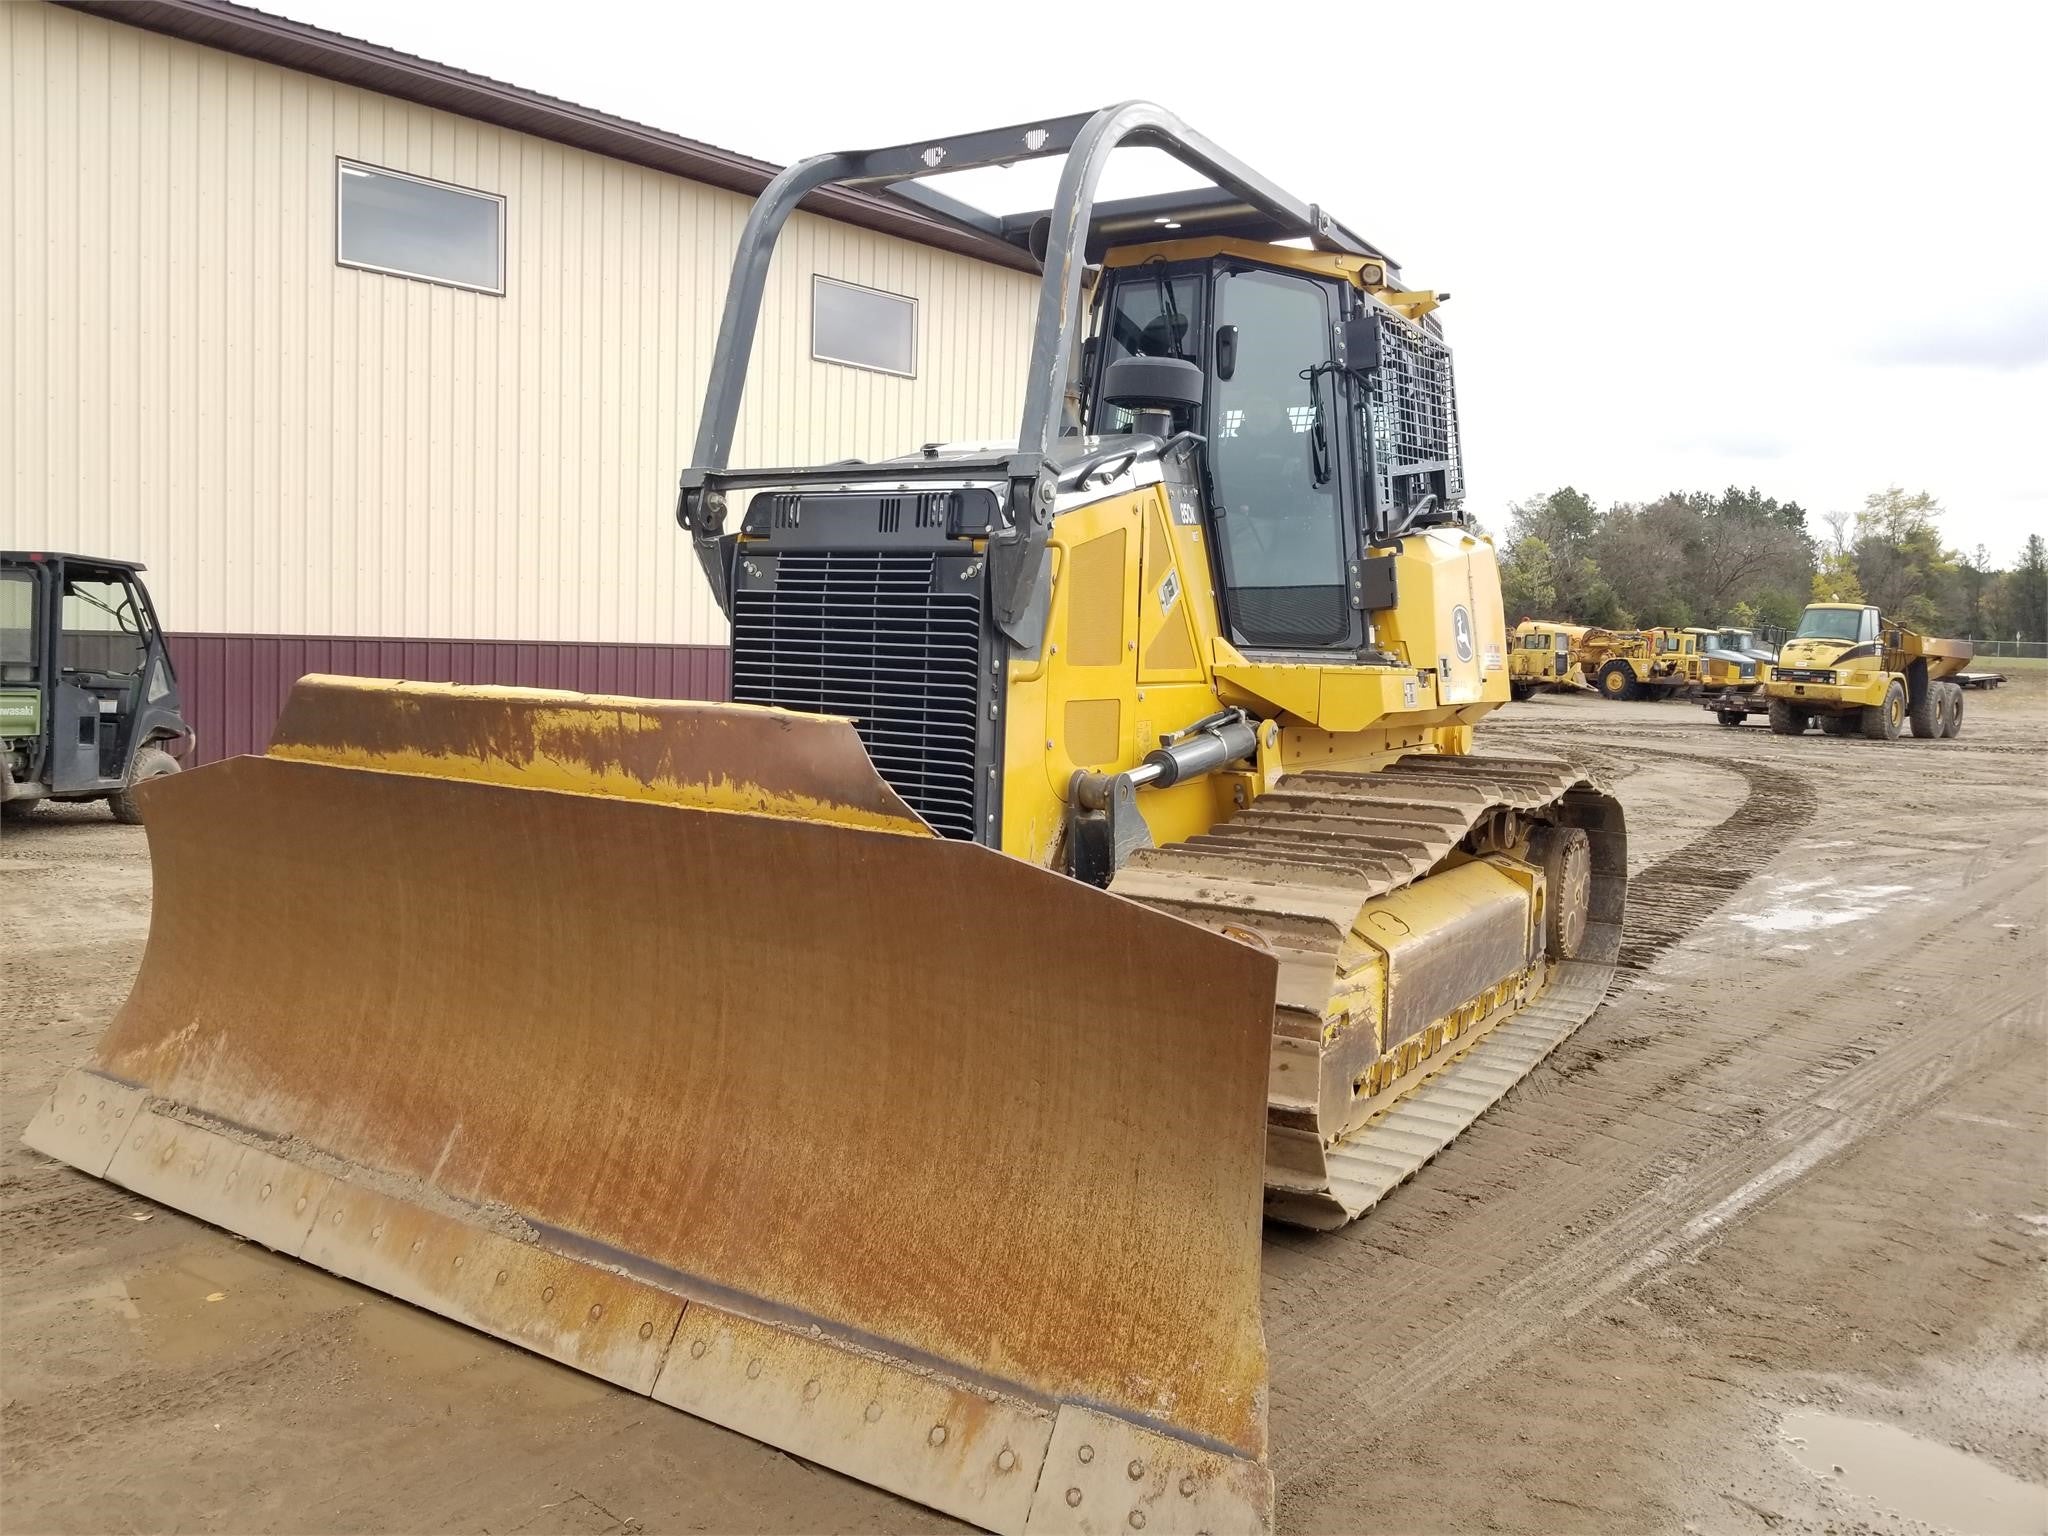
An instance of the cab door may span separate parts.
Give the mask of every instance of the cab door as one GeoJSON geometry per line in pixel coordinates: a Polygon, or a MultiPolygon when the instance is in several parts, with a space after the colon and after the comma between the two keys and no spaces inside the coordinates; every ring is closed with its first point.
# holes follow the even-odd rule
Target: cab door
{"type": "Polygon", "coordinates": [[[1231,641],[1244,649],[1287,652],[1356,650],[1363,642],[1363,615],[1353,604],[1349,567],[1357,559],[1355,518],[1348,515],[1344,487],[1352,483],[1342,387],[1331,362],[1338,295],[1333,283],[1269,269],[1224,267],[1216,275],[1211,396],[1206,417],[1225,610],[1231,641]]]}
{"type": "Polygon", "coordinates": [[[57,794],[86,792],[125,784],[128,763],[128,736],[141,696],[149,653],[146,613],[124,571],[66,563],[59,579],[51,699],[50,790],[57,794]]]}

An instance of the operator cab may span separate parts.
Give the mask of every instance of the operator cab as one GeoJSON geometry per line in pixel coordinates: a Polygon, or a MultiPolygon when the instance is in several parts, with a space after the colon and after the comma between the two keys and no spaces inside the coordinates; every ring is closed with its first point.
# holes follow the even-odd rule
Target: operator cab
{"type": "Polygon", "coordinates": [[[1248,651],[1356,651],[1369,642],[1359,588],[1368,550],[1424,525],[1460,521],[1461,484],[1448,350],[1421,319],[1437,297],[1395,293],[1411,312],[1406,316],[1372,291],[1387,287],[1384,262],[1227,238],[1109,249],[1095,289],[1092,329],[1082,355],[1080,431],[1093,439],[1140,432],[1163,440],[1184,432],[1201,441],[1201,498],[1211,527],[1219,593],[1233,643],[1248,651]]]}

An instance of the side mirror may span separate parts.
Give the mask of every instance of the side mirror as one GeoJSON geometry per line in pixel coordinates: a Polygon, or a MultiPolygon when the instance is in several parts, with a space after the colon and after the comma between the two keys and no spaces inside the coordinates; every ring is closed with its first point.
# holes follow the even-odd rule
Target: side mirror
{"type": "Polygon", "coordinates": [[[1237,358],[1238,328],[1234,325],[1226,325],[1217,328],[1215,335],[1215,367],[1217,379],[1227,381],[1234,376],[1237,358]]]}

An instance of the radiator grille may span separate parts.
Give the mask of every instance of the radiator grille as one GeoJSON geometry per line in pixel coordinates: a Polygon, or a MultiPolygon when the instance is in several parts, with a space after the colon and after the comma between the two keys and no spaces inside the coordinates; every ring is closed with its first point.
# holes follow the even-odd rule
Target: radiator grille
{"type": "Polygon", "coordinates": [[[733,696],[736,701],[851,717],[881,777],[942,836],[972,840],[977,828],[976,744],[981,701],[982,582],[962,578],[970,562],[918,551],[852,552],[804,551],[779,554],[772,584],[739,584],[733,595],[733,696]]]}

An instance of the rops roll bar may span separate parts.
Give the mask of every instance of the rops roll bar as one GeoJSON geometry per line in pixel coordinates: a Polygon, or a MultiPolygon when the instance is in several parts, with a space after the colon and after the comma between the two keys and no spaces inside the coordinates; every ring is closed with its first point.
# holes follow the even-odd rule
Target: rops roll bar
{"type": "Polygon", "coordinates": [[[1299,201],[1156,105],[1137,100],[1074,116],[861,152],[832,153],[805,159],[777,174],[755,203],[739,241],[709,375],[692,464],[682,473],[678,510],[721,605],[727,603],[725,528],[728,489],[788,483],[793,477],[815,478],[816,471],[727,470],[771,258],[786,219],[809,193],[827,185],[886,190],[994,234],[1015,236],[1007,223],[912,185],[922,177],[1065,155],[1055,203],[1043,226],[1042,274],[1025,396],[1015,449],[999,460],[1010,487],[1000,526],[989,542],[992,592],[998,624],[1015,639],[1023,635],[1040,579],[1056,493],[1055,456],[1091,225],[1102,167],[1118,146],[1149,147],[1167,152],[1290,233],[1308,236],[1319,248],[1375,257],[1379,253],[1313,205],[1299,201]]]}

